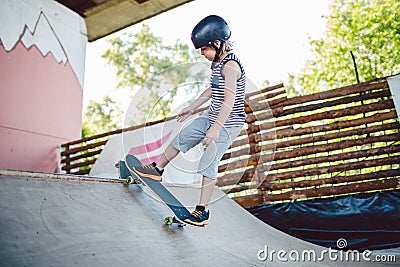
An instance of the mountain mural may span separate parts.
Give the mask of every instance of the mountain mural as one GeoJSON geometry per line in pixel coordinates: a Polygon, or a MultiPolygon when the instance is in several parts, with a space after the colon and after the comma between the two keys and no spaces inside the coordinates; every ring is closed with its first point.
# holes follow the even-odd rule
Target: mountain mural
{"type": "Polygon", "coordinates": [[[83,88],[84,68],[82,61],[85,57],[85,51],[87,39],[85,21],[70,10],[59,4],[55,4],[43,6],[36,4],[29,4],[29,1],[9,0],[4,0],[10,4],[2,4],[0,11],[1,24],[0,29],[0,42],[5,50],[12,51],[20,40],[27,49],[35,45],[44,57],[50,52],[58,62],[65,64],[69,61],[74,72],[82,88],[83,88]],[[22,16],[17,14],[24,14],[22,16]]]}

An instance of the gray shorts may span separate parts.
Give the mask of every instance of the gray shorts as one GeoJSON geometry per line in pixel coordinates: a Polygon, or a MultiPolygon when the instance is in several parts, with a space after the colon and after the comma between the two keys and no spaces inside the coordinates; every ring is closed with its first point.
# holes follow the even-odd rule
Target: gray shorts
{"type": "MultiPolygon", "coordinates": [[[[215,145],[210,144],[205,151],[204,154],[200,160],[199,167],[197,173],[212,179],[217,179],[218,175],[218,166],[221,159],[224,154],[239,134],[242,128],[243,127],[235,127],[225,128],[225,127],[220,130],[218,138],[215,145]]],[[[208,114],[206,111],[205,113],[186,124],[173,139],[170,144],[175,148],[184,153],[201,143],[205,137],[207,131],[211,126],[208,118],[208,114]]]]}

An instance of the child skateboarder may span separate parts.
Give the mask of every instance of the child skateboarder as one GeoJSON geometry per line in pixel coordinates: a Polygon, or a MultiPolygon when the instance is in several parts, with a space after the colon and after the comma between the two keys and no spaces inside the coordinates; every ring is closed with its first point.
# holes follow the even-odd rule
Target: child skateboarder
{"type": "Polygon", "coordinates": [[[218,174],[218,164],[222,157],[233,141],[239,134],[244,124],[246,115],[244,111],[244,107],[246,76],[243,66],[237,57],[232,51],[232,44],[229,40],[231,32],[224,19],[215,15],[210,15],[201,20],[194,28],[191,35],[191,39],[195,48],[200,50],[202,55],[211,62],[212,73],[210,80],[210,86],[193,102],[178,114],[177,119],[180,123],[188,118],[199,107],[211,99],[208,111],[185,126],[170,143],[157,163],[139,167],[134,167],[133,171],[142,176],[156,180],[161,180],[162,173],[167,164],[181,152],[185,153],[195,146],[201,143],[205,146],[214,146],[215,153],[212,161],[205,165],[197,171],[202,175],[202,188],[199,203],[191,214],[185,221],[190,224],[201,226],[208,225],[210,213],[207,208],[211,198],[218,174]]]}

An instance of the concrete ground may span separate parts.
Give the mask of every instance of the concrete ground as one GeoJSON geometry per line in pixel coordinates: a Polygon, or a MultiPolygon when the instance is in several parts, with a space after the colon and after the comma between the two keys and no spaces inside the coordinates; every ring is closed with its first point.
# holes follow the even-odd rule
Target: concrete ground
{"type": "MultiPolygon", "coordinates": [[[[211,216],[209,225],[204,228],[190,226],[180,227],[176,225],[167,226],[163,224],[163,219],[170,214],[165,206],[155,198],[141,185],[126,185],[114,179],[98,179],[74,176],[26,173],[19,173],[11,171],[0,171],[0,266],[283,266],[287,265],[304,266],[378,266],[377,262],[353,261],[333,260],[329,257],[328,249],[297,239],[275,229],[257,219],[217,189],[214,192],[215,201],[210,205],[211,216]]],[[[167,186],[185,205],[193,206],[198,198],[199,188],[167,186]]]]}

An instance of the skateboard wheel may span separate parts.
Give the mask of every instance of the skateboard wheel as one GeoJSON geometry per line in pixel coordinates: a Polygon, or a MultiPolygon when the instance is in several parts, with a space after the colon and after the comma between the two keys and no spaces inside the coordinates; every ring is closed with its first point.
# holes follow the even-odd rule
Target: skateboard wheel
{"type": "Polygon", "coordinates": [[[171,225],[173,222],[173,218],[172,218],[169,216],[164,219],[164,224],[167,225],[171,225]]]}
{"type": "Polygon", "coordinates": [[[126,179],[126,183],[129,184],[133,184],[134,182],[134,180],[132,176],[128,176],[126,179]]]}

